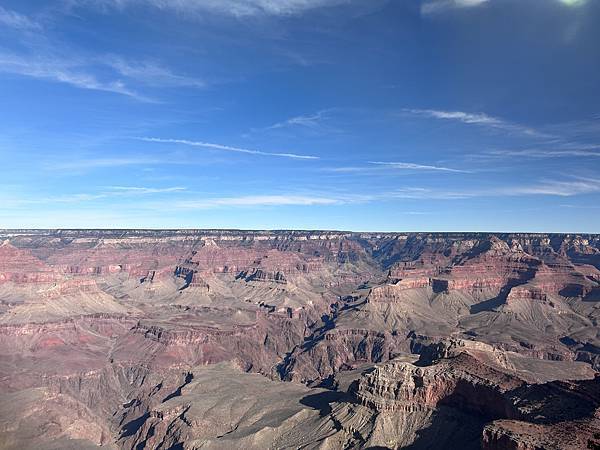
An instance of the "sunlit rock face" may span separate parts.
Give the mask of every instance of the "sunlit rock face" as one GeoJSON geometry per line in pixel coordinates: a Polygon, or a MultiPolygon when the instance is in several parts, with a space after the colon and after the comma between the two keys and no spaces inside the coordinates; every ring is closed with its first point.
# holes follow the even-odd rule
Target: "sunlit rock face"
{"type": "Polygon", "coordinates": [[[0,448],[298,448],[483,448],[492,449],[591,448],[599,443],[597,370],[600,366],[600,341],[597,323],[600,298],[600,237],[595,235],[380,233],[273,231],[44,231],[0,230],[0,448]]]}

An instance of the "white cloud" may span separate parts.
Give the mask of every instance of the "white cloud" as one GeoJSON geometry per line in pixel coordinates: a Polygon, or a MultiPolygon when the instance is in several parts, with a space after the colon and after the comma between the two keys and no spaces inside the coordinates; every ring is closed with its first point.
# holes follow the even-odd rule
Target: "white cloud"
{"type": "Polygon", "coordinates": [[[293,117],[281,122],[279,122],[265,128],[267,130],[283,128],[293,126],[298,126],[316,129],[322,125],[322,121],[326,116],[328,110],[324,110],[314,113],[316,114],[302,115],[293,117]]]}
{"type": "Polygon", "coordinates": [[[151,86],[172,87],[197,87],[201,88],[206,86],[205,82],[197,78],[180,75],[176,74],[157,63],[145,61],[128,61],[118,56],[109,56],[98,59],[100,62],[112,68],[121,75],[144,83],[151,86]]]}
{"type": "Polygon", "coordinates": [[[120,80],[115,80],[101,81],[94,75],[85,71],[73,61],[62,60],[59,58],[39,58],[30,55],[26,56],[20,56],[12,54],[0,54],[0,72],[11,73],[36,78],[49,80],[69,84],[78,88],[110,92],[132,97],[144,101],[152,101],[152,100],[130,89],[120,80]]]}
{"type": "Polygon", "coordinates": [[[440,190],[425,188],[408,187],[395,190],[387,194],[382,194],[381,199],[383,200],[398,199],[431,200],[454,200],[465,199],[475,197],[478,195],[477,193],[460,191],[440,190]]]}
{"type": "Polygon", "coordinates": [[[403,111],[410,114],[423,117],[454,121],[507,131],[508,132],[521,134],[533,137],[546,138],[554,138],[555,136],[541,132],[533,128],[510,122],[496,117],[490,116],[484,113],[471,113],[459,111],[449,111],[425,109],[404,109],[403,111]]]}
{"type": "Polygon", "coordinates": [[[495,188],[489,188],[462,190],[446,190],[423,188],[406,188],[400,189],[378,196],[372,198],[372,200],[387,200],[397,198],[414,199],[447,200],[456,200],[483,197],[504,197],[527,196],[536,196],[540,195],[549,196],[568,197],[587,194],[600,193],[600,180],[596,179],[579,177],[566,180],[542,180],[534,184],[528,185],[499,186],[495,188]]]}
{"type": "Polygon", "coordinates": [[[8,26],[9,27],[20,30],[36,30],[41,28],[39,24],[26,16],[18,13],[14,11],[6,9],[0,6],[0,25],[8,26]]]}
{"type": "Polygon", "coordinates": [[[321,169],[323,172],[344,173],[355,173],[368,172],[372,170],[374,168],[362,166],[343,166],[341,167],[328,167],[321,169]]]}
{"type": "Polygon", "coordinates": [[[502,126],[505,122],[499,119],[487,115],[483,113],[469,113],[458,111],[423,110],[415,109],[408,109],[404,111],[416,114],[440,119],[455,120],[471,124],[482,124],[496,126],[502,126]]]}
{"type": "Polygon", "coordinates": [[[587,1],[585,0],[558,0],[562,3],[568,6],[579,6],[585,3],[587,1]]]}
{"type": "Polygon", "coordinates": [[[131,158],[108,158],[88,159],[74,160],[49,164],[47,168],[51,170],[81,170],[101,168],[119,167],[140,165],[161,164],[169,163],[166,161],[150,158],[138,157],[131,158]]]}
{"type": "Polygon", "coordinates": [[[179,144],[197,147],[201,147],[225,151],[264,156],[282,157],[294,159],[313,160],[319,159],[319,156],[301,155],[293,153],[264,152],[264,151],[235,147],[219,144],[197,141],[193,141],[182,139],[167,139],[148,137],[137,138],[147,142],[164,143],[179,144]]]}
{"type": "Polygon", "coordinates": [[[567,197],[584,194],[596,193],[600,192],[600,180],[587,178],[580,178],[570,181],[558,181],[552,180],[548,181],[544,181],[538,184],[530,186],[515,187],[499,190],[498,194],[515,195],[543,195],[567,197]]]}
{"type": "Polygon", "coordinates": [[[448,199],[469,198],[467,194],[451,192],[435,192],[429,189],[414,187],[405,187],[407,188],[396,189],[388,193],[374,194],[335,194],[327,196],[313,195],[259,195],[205,199],[194,201],[184,201],[176,202],[175,206],[181,208],[199,209],[223,207],[281,206],[320,206],[365,203],[398,199],[448,199]]]}
{"type": "Polygon", "coordinates": [[[486,2],[490,0],[454,0],[454,2],[457,6],[462,7],[470,7],[477,6],[486,2]]]}
{"type": "Polygon", "coordinates": [[[60,204],[76,204],[92,202],[97,200],[143,196],[150,196],[156,194],[160,194],[181,193],[187,190],[185,187],[168,187],[164,188],[146,187],[116,186],[110,186],[102,188],[97,193],[73,193],[46,197],[26,198],[12,198],[12,206],[60,204]]]}
{"type": "MultiPolygon", "coordinates": [[[[111,186],[101,189],[96,193],[78,193],[40,198],[3,197],[2,202],[6,207],[5,212],[14,211],[30,211],[32,206],[44,205],[50,213],[57,207],[82,208],[98,207],[102,201],[113,201],[110,205],[137,211],[185,211],[217,209],[225,208],[298,207],[348,205],[377,202],[387,202],[399,200],[424,200],[447,201],[466,200],[474,198],[483,198],[529,196],[571,197],[580,195],[600,193],[600,179],[578,178],[567,180],[550,180],[528,185],[499,186],[494,188],[459,190],[417,187],[409,186],[372,194],[349,194],[333,193],[324,196],[320,192],[308,193],[264,194],[206,198],[197,198],[187,199],[190,194],[185,187],[165,187],[111,186]],[[168,200],[150,200],[145,198],[164,194],[176,195],[168,200]],[[114,203],[114,199],[129,199],[125,202],[114,203]],[[139,196],[145,196],[144,201],[139,200],[139,196]],[[183,199],[180,195],[187,195],[183,199]]],[[[416,211],[405,214],[426,214],[416,211]]]]}
{"type": "Polygon", "coordinates": [[[450,9],[457,8],[466,8],[478,6],[488,2],[490,0],[429,0],[423,2],[421,6],[421,12],[424,14],[432,14],[445,11],[450,9]]]}
{"type": "Polygon", "coordinates": [[[166,193],[181,192],[186,190],[186,188],[182,187],[152,188],[148,187],[116,186],[110,186],[106,189],[112,190],[111,194],[118,195],[136,195],[155,194],[166,193]]]}
{"type": "Polygon", "coordinates": [[[60,203],[58,204],[67,203],[77,203],[88,202],[100,199],[106,198],[108,196],[103,193],[96,194],[82,193],[77,193],[73,194],[68,194],[56,196],[41,198],[30,200],[24,200],[23,202],[27,204],[43,204],[60,203]]]}
{"type": "Polygon", "coordinates": [[[315,9],[350,3],[351,0],[79,0],[79,3],[88,4],[95,4],[103,7],[110,6],[121,8],[130,5],[142,5],[151,6],[163,10],[169,10],[180,14],[195,15],[207,12],[237,17],[260,16],[268,15],[275,16],[294,16],[315,9]]]}
{"type": "Polygon", "coordinates": [[[156,100],[141,94],[129,86],[133,84],[154,87],[188,87],[201,88],[207,86],[201,79],[176,74],[155,62],[141,61],[128,61],[120,57],[112,55],[100,57],[89,57],[72,54],[64,54],[52,47],[33,47],[29,53],[20,54],[0,52],[0,72],[10,73],[40,79],[63,83],[82,89],[110,92],[131,97],[144,102],[156,102],[156,100]],[[103,73],[103,77],[99,77],[96,73],[103,73]],[[110,69],[108,74],[106,68],[110,69]]]}
{"type": "Polygon", "coordinates": [[[370,164],[388,167],[393,169],[406,170],[412,170],[435,171],[453,172],[460,173],[469,173],[469,171],[438,166],[426,165],[412,163],[400,162],[385,162],[371,161],[370,164]]]}
{"type": "Polygon", "coordinates": [[[242,207],[265,206],[303,206],[330,205],[342,203],[342,199],[334,198],[300,195],[250,195],[252,196],[229,197],[195,200],[174,202],[173,207],[183,209],[206,209],[222,207],[242,207]]]}
{"type": "Polygon", "coordinates": [[[600,152],[595,152],[590,150],[578,149],[560,149],[556,150],[548,149],[526,149],[524,150],[492,150],[484,153],[484,155],[502,157],[516,157],[536,159],[554,158],[573,157],[600,157],[600,152]]]}

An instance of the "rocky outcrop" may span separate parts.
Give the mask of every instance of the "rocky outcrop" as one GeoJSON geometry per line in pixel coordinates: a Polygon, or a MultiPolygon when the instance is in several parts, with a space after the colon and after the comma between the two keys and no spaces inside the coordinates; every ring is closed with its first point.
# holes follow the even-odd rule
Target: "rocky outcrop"
{"type": "Polygon", "coordinates": [[[251,270],[243,271],[237,277],[249,282],[253,281],[264,282],[270,282],[283,284],[288,283],[285,274],[281,271],[266,271],[259,268],[255,268],[251,270]]]}
{"type": "Polygon", "coordinates": [[[594,380],[571,382],[555,382],[544,384],[523,386],[510,394],[513,403],[518,406],[521,420],[496,420],[486,425],[482,439],[482,449],[550,449],[554,450],[565,449],[571,450],[580,449],[600,448],[600,380],[597,376],[594,380]]]}
{"type": "Polygon", "coordinates": [[[362,377],[354,388],[357,400],[362,404],[378,411],[414,411],[425,408],[434,409],[440,404],[461,409],[483,417],[502,417],[511,418],[520,416],[515,409],[502,394],[520,386],[523,382],[516,377],[512,377],[483,364],[466,353],[461,353],[455,357],[437,363],[431,366],[421,367],[405,362],[391,361],[362,377]]]}

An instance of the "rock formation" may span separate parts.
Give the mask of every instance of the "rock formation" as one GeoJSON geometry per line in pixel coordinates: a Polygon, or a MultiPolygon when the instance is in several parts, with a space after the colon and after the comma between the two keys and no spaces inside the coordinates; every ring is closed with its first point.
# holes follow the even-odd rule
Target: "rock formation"
{"type": "Polygon", "coordinates": [[[3,230],[0,239],[0,448],[270,448],[482,448],[491,449],[600,448],[599,400],[600,336],[597,324],[600,295],[600,235],[309,232],[305,231],[160,230],[3,230]]]}

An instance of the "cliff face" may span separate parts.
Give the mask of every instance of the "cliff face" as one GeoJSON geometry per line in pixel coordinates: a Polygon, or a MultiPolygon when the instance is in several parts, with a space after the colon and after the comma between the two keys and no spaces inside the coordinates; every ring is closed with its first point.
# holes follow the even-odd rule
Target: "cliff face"
{"type": "MultiPolygon", "coordinates": [[[[566,449],[595,448],[598,444],[598,418],[600,378],[588,372],[588,379],[567,382],[555,381],[531,385],[523,379],[524,372],[515,371],[505,365],[492,362],[507,355],[503,352],[482,346],[450,341],[443,346],[446,356],[432,361],[422,359],[415,363],[397,360],[381,364],[365,372],[347,390],[354,402],[368,409],[359,413],[371,417],[369,426],[364,426],[361,431],[365,444],[378,445],[392,441],[421,448],[445,448],[454,446],[456,441],[439,440],[450,432],[462,437],[461,448],[507,449],[566,449]],[[384,426],[389,420],[411,424],[401,432],[384,426]],[[461,424],[453,423],[450,417],[462,420],[461,424]]],[[[429,354],[439,354],[440,346],[433,346],[429,354]]],[[[340,402],[338,410],[344,409],[340,402]]]]}
{"type": "MultiPolygon", "coordinates": [[[[31,432],[25,418],[33,411],[49,411],[48,417],[35,413],[35,428],[48,427],[47,439],[59,447],[74,439],[126,448],[180,445],[184,448],[219,447],[219,437],[199,431],[208,418],[196,403],[208,401],[196,390],[192,400],[180,402],[195,383],[185,377],[199,376],[202,367],[227,367],[227,378],[238,379],[239,371],[259,373],[284,393],[289,381],[340,389],[351,374],[358,374],[334,401],[287,404],[294,414],[275,413],[258,421],[264,428],[253,428],[245,415],[238,427],[249,427],[246,435],[223,428],[233,443],[254,448],[277,441],[282,447],[289,430],[300,433],[287,438],[300,446],[327,441],[326,448],[381,446],[395,448],[411,444],[432,447],[426,431],[439,435],[440,445],[461,438],[466,448],[483,443],[489,448],[547,448],[542,436],[560,436],[575,428],[593,441],[596,423],[591,405],[577,417],[561,418],[549,405],[544,413],[549,420],[540,421],[523,406],[525,399],[543,395],[567,400],[570,391],[556,380],[592,380],[600,362],[597,304],[600,299],[600,236],[585,235],[413,233],[409,234],[285,231],[187,230],[0,230],[0,400],[5,439],[0,445],[8,448],[35,447],[41,437],[31,432]],[[300,426],[295,414],[311,421],[310,430],[300,426]],[[20,425],[7,424],[9,410],[20,425]],[[452,417],[462,417],[466,426],[453,422],[452,417]],[[20,399],[23,408],[14,407],[12,399],[20,399]],[[63,409],[65,420],[53,420],[63,409]]],[[[593,389],[579,382],[570,386],[585,398],[594,398],[593,389]]],[[[306,388],[309,396],[327,391],[306,388]]]]}

